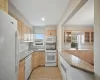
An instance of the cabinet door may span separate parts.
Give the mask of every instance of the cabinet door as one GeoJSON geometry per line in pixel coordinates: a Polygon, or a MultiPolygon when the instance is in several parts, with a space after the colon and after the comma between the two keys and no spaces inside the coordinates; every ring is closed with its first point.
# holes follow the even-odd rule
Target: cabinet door
{"type": "Polygon", "coordinates": [[[45,56],[44,52],[39,52],[39,65],[41,66],[45,66],[45,56]]]}
{"type": "Polygon", "coordinates": [[[90,32],[85,32],[85,42],[88,43],[90,42],[90,32]]]}
{"type": "Polygon", "coordinates": [[[0,9],[8,13],[8,0],[0,0],[0,9]]]}
{"type": "Polygon", "coordinates": [[[20,60],[19,66],[18,79],[19,80],[25,80],[25,60],[21,61],[20,60]]]}
{"type": "Polygon", "coordinates": [[[36,52],[32,54],[32,65],[33,69],[39,66],[39,53],[36,52]]]}
{"type": "Polygon", "coordinates": [[[91,43],[95,42],[94,41],[94,32],[91,32],[91,43]]]}
{"type": "Polygon", "coordinates": [[[46,32],[46,36],[56,36],[56,30],[47,30],[46,32]]]}
{"type": "Polygon", "coordinates": [[[71,33],[72,32],[66,32],[65,35],[66,38],[65,39],[66,42],[70,43],[72,41],[71,38],[72,40],[71,33]]]}
{"type": "Polygon", "coordinates": [[[26,30],[26,28],[23,22],[21,23],[22,27],[22,33],[21,31],[22,35],[22,41],[24,41],[24,37],[26,30]]]}
{"type": "Polygon", "coordinates": [[[21,41],[22,37],[22,29],[21,22],[22,21],[18,20],[18,28],[19,38],[21,41]]]}
{"type": "Polygon", "coordinates": [[[56,30],[52,30],[52,31],[53,34],[51,35],[56,36],[56,30]]]}

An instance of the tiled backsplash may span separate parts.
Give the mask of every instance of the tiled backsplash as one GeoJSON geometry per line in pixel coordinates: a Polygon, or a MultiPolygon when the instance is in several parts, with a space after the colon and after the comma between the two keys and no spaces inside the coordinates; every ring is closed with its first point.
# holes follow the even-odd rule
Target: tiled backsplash
{"type": "Polygon", "coordinates": [[[27,50],[31,50],[40,49],[44,49],[46,47],[44,46],[33,46],[33,42],[28,42],[30,43],[24,42],[20,42],[20,52],[26,51],[27,50]]]}
{"type": "Polygon", "coordinates": [[[34,49],[45,49],[45,46],[34,46],[34,49]]]}
{"type": "Polygon", "coordinates": [[[20,52],[24,51],[29,49],[29,43],[21,42],[20,43],[20,52]]]}

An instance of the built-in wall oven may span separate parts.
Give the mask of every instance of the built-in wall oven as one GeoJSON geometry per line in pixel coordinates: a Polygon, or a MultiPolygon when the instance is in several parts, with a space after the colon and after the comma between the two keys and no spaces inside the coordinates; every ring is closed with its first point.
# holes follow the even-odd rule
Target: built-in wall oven
{"type": "Polygon", "coordinates": [[[45,45],[45,49],[46,51],[51,50],[56,50],[56,43],[46,43],[45,45]]]}
{"type": "Polygon", "coordinates": [[[57,55],[56,50],[56,37],[46,37],[45,50],[45,64],[46,62],[45,66],[56,66],[56,53],[57,55]]]}

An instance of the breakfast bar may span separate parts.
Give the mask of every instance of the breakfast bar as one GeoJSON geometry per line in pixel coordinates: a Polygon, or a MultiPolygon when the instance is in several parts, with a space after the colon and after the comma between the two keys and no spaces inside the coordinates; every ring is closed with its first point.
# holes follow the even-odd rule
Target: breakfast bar
{"type": "Polygon", "coordinates": [[[69,52],[58,52],[58,66],[61,72],[63,79],[63,80],[67,80],[65,79],[70,80],[94,80],[94,66],[87,62],[73,55],[68,53],[69,52]]]}

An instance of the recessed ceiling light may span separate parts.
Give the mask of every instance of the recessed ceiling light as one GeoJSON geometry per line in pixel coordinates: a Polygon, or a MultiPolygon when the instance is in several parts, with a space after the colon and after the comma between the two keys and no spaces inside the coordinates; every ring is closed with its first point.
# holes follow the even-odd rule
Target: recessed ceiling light
{"type": "Polygon", "coordinates": [[[43,17],[40,19],[43,21],[45,21],[45,18],[43,17]]]}

